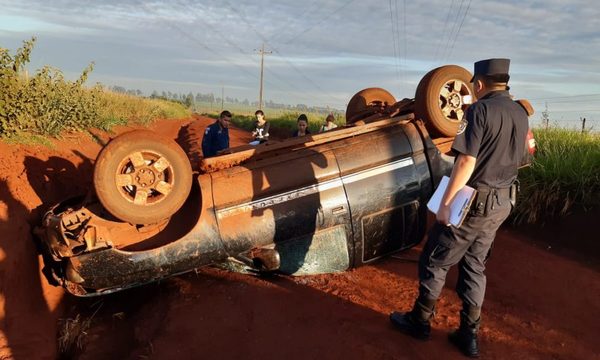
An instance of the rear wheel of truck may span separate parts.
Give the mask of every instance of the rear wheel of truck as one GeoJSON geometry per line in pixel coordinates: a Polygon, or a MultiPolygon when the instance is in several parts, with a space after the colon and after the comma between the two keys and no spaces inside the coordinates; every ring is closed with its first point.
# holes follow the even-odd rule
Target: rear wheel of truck
{"type": "Polygon", "coordinates": [[[435,69],[426,74],[420,82],[417,88],[415,98],[415,115],[424,121],[430,133],[434,135],[445,137],[452,137],[456,135],[459,127],[467,108],[475,99],[474,93],[470,81],[472,76],[470,72],[460,66],[452,65],[447,65],[435,69]]]}
{"type": "Polygon", "coordinates": [[[388,106],[394,105],[397,102],[394,96],[384,89],[380,88],[368,88],[360,91],[353,96],[349,102],[346,111],[346,123],[350,124],[363,119],[373,114],[380,112],[388,106]]]}
{"type": "Polygon", "coordinates": [[[192,181],[192,171],[187,156],[175,141],[163,137],[151,131],[145,130],[136,130],[118,136],[102,149],[95,163],[93,180],[96,193],[104,208],[118,219],[134,224],[152,224],[170,217],[182,206],[190,192],[192,181]]]}

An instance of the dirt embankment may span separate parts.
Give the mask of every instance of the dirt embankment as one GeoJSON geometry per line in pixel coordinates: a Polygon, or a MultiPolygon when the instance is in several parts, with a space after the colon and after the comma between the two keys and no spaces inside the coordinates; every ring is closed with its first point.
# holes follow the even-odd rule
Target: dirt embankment
{"type": "MultiPolygon", "coordinates": [[[[427,343],[416,341],[397,332],[388,324],[387,315],[392,310],[409,309],[416,294],[416,249],[346,273],[298,278],[279,277],[261,278],[231,273],[211,268],[140,288],[97,299],[75,299],[48,285],[40,271],[41,267],[31,236],[31,229],[48,206],[70,195],[84,192],[90,187],[94,158],[108,138],[107,134],[99,134],[94,138],[79,135],[56,142],[54,148],[0,144],[0,358],[29,359],[53,359],[57,357],[57,337],[60,318],[91,319],[91,326],[82,337],[84,348],[75,354],[81,359],[132,358],[170,359],[307,358],[340,359],[458,359],[463,358],[445,340],[446,333],[458,324],[459,301],[452,289],[457,273],[451,272],[434,320],[433,339],[427,343]]],[[[488,264],[488,285],[481,338],[482,356],[487,359],[600,359],[600,344],[596,341],[600,330],[600,268],[597,259],[589,256],[565,257],[561,250],[504,227],[498,234],[492,258],[488,264]]],[[[175,139],[180,126],[190,120],[156,122],[153,128],[175,139]]],[[[235,129],[231,131],[232,145],[246,144],[250,138],[248,133],[235,129]]],[[[208,125],[213,120],[199,119],[208,125]]]]}

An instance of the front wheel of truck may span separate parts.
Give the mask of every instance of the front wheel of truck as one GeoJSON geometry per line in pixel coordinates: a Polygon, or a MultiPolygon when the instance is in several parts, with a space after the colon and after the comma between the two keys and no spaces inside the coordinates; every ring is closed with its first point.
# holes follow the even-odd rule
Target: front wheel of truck
{"type": "Polygon", "coordinates": [[[95,163],[93,180],[96,193],[104,208],[118,219],[134,224],[152,224],[168,218],[176,212],[184,203],[190,192],[192,181],[192,171],[187,156],[175,141],[163,137],[151,131],[145,130],[136,130],[118,136],[102,149],[95,163]]]}

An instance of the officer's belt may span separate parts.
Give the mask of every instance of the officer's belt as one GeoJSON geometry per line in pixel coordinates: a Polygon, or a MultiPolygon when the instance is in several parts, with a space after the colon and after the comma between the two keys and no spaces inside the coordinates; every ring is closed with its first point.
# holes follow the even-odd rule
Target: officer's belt
{"type": "Polygon", "coordinates": [[[511,189],[512,185],[506,188],[497,188],[486,186],[479,186],[475,188],[478,192],[487,194],[488,193],[495,193],[497,196],[502,197],[509,197],[511,192],[511,189]]]}

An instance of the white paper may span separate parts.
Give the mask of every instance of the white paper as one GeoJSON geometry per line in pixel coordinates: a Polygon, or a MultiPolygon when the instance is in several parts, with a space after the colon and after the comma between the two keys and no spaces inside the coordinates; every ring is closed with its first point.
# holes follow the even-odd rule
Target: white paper
{"type": "MultiPolygon", "coordinates": [[[[469,210],[472,199],[477,191],[470,186],[466,186],[458,191],[450,205],[450,216],[449,220],[450,224],[456,227],[460,226],[463,218],[469,210]]],[[[428,209],[435,214],[438,212],[442,198],[445,192],[449,182],[449,178],[445,175],[441,180],[437,188],[427,205],[428,209]]]]}

